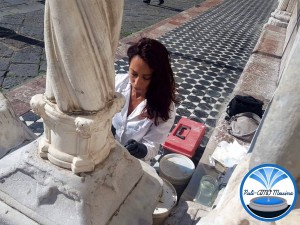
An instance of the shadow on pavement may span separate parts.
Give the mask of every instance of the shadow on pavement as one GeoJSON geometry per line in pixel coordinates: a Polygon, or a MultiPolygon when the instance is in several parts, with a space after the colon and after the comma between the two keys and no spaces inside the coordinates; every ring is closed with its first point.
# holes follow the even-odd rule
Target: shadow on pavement
{"type": "Polygon", "coordinates": [[[182,12],[185,10],[180,9],[167,6],[163,5],[157,5],[149,4],[149,6],[161,8],[166,9],[172,11],[178,12],[182,12]]]}
{"type": "Polygon", "coordinates": [[[12,39],[23,42],[28,44],[37,46],[44,47],[44,42],[42,41],[37,40],[32,38],[17,34],[14,30],[8,29],[9,28],[0,27],[0,38],[7,38],[5,37],[12,39]]]}

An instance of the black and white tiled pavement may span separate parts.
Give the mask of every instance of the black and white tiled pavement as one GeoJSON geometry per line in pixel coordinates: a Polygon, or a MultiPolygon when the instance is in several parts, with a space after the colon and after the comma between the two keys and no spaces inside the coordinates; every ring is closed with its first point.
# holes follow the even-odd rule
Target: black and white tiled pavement
{"type": "MultiPolygon", "coordinates": [[[[174,127],[181,117],[186,117],[199,122],[205,123],[208,129],[196,154],[196,161],[200,159],[202,153],[216,124],[219,114],[220,109],[226,105],[244,67],[256,43],[261,32],[262,27],[267,21],[272,11],[274,11],[278,3],[278,0],[224,0],[224,2],[216,7],[209,10],[166,34],[158,39],[167,47],[171,54],[172,62],[172,66],[176,79],[180,103],[177,108],[177,114],[174,127]]],[[[31,111],[22,116],[25,122],[32,121],[34,122],[28,125],[39,135],[42,130],[39,118],[32,115],[31,111]]],[[[127,58],[123,58],[115,63],[116,73],[126,73],[128,70],[127,58]]]]}
{"type": "Polygon", "coordinates": [[[21,116],[20,115],[20,120],[24,122],[23,123],[27,124],[25,125],[30,128],[30,130],[38,136],[42,135],[43,131],[44,131],[43,126],[43,122],[42,118],[41,118],[37,115],[31,111],[29,111],[27,112],[21,116]]]}
{"type": "MultiPolygon", "coordinates": [[[[267,21],[272,11],[274,11],[277,5],[277,0],[266,1],[262,0],[225,0],[222,4],[212,9],[162,36],[159,40],[167,47],[171,54],[172,62],[172,67],[175,74],[179,99],[180,103],[177,109],[177,114],[174,127],[182,116],[205,124],[207,128],[206,134],[202,141],[201,145],[197,151],[196,156],[199,160],[202,153],[216,124],[219,114],[220,109],[226,105],[235,86],[259,37],[262,27],[267,21]]],[[[116,62],[116,67],[117,73],[124,73],[128,70],[127,59],[116,62]]]]}

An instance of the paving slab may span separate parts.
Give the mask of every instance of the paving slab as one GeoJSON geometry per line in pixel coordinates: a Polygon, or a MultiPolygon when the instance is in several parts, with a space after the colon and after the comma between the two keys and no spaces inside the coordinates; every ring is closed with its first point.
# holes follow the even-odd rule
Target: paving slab
{"type": "MultiPolygon", "coordinates": [[[[40,75],[40,71],[46,72],[46,66],[45,53],[37,54],[33,56],[29,55],[26,57],[20,56],[19,52],[30,49],[35,46],[44,48],[43,36],[44,16],[44,10],[45,0],[0,0],[0,61],[7,57],[10,63],[35,63],[39,64],[39,70],[27,78],[23,77],[22,79],[4,75],[0,84],[0,88],[3,92],[7,92],[24,82],[28,82],[31,78],[40,75]],[[3,84],[9,84],[9,85],[2,86],[3,84]]],[[[177,0],[167,1],[162,5],[158,6],[159,1],[153,1],[149,4],[145,4],[142,0],[124,0],[124,6],[123,21],[121,33],[121,38],[122,38],[134,33],[159,22],[167,18],[171,17],[204,1],[205,0],[177,0]]],[[[158,33],[161,37],[163,28],[158,33]]],[[[170,25],[166,27],[170,29],[170,25]]],[[[5,70],[9,72],[9,68],[5,70]]]]}

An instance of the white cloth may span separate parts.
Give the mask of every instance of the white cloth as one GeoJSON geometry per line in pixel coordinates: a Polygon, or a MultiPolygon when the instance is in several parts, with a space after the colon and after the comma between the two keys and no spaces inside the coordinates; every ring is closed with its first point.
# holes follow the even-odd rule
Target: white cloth
{"type": "Polygon", "coordinates": [[[211,156],[212,158],[213,159],[219,162],[224,166],[230,168],[228,167],[232,167],[240,162],[247,153],[249,148],[249,146],[243,146],[239,144],[235,139],[233,143],[229,143],[225,141],[221,141],[216,148],[211,156]]]}
{"type": "Polygon", "coordinates": [[[165,121],[159,120],[159,125],[157,126],[154,125],[154,121],[147,118],[141,118],[140,115],[146,104],[146,100],[142,101],[131,113],[127,118],[128,111],[128,107],[130,99],[130,93],[131,87],[128,74],[117,74],[115,82],[115,91],[120,93],[125,96],[125,104],[121,111],[121,112],[115,114],[112,120],[112,123],[116,130],[115,139],[123,145],[130,139],[133,139],[146,145],[148,152],[144,159],[146,162],[153,158],[158,154],[159,146],[165,141],[174,122],[176,111],[175,105],[176,104],[172,103],[170,112],[170,116],[169,120],[165,121]]]}

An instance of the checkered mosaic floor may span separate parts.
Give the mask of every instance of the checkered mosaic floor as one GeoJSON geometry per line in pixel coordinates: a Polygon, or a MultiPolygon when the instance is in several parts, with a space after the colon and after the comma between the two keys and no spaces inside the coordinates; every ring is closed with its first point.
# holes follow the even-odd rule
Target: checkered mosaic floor
{"type": "MultiPolygon", "coordinates": [[[[159,40],[167,47],[171,54],[172,64],[178,87],[178,97],[181,101],[177,109],[177,114],[174,127],[181,117],[186,117],[199,122],[204,123],[207,127],[207,132],[196,154],[196,160],[199,160],[219,117],[219,110],[226,105],[244,67],[256,43],[261,31],[262,27],[267,21],[271,13],[276,7],[279,1],[275,0],[266,1],[264,0],[225,0],[222,4],[212,9],[164,35],[159,40]]],[[[22,116],[24,120],[33,131],[39,135],[43,132],[41,120],[30,111],[22,116]]],[[[125,58],[115,62],[116,73],[127,73],[128,70],[127,59],[125,58]]]]}
{"type": "Polygon", "coordinates": [[[21,116],[20,115],[20,120],[24,122],[30,129],[30,130],[38,136],[40,136],[43,132],[44,131],[43,126],[43,122],[42,118],[41,118],[37,115],[32,112],[33,111],[29,111],[27,112],[21,116]]]}

